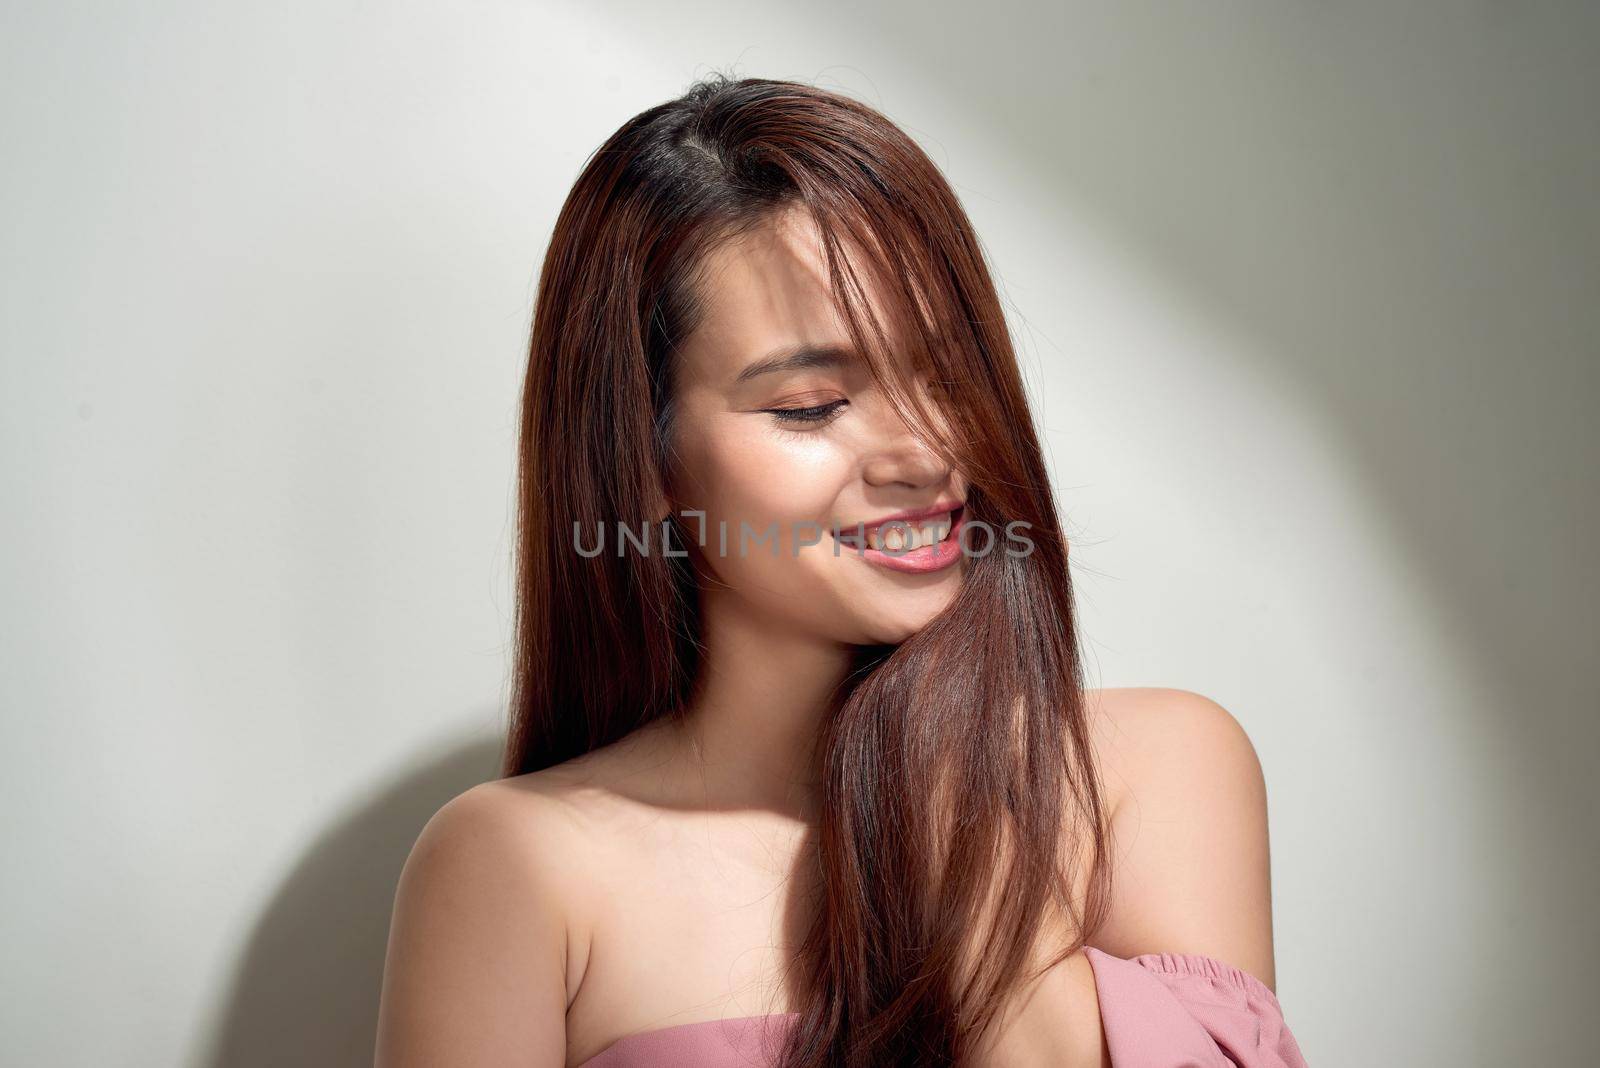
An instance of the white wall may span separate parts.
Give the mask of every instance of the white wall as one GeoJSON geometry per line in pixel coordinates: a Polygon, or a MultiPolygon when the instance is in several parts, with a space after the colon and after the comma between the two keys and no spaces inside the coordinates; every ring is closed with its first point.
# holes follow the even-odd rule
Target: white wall
{"type": "Polygon", "coordinates": [[[11,5],[0,19],[5,237],[0,275],[0,701],[0,794],[6,867],[0,890],[0,1027],[8,1062],[56,1065],[344,1065],[368,1062],[392,883],[416,830],[444,798],[493,773],[507,659],[513,421],[533,280],[556,209],[586,155],[622,121],[713,68],[817,82],[861,95],[904,124],[947,170],[976,222],[1008,296],[1075,540],[1073,557],[1096,683],[1194,688],[1229,706],[1256,739],[1271,795],[1280,997],[1313,1065],[1573,1064],[1587,1058],[1596,953],[1596,711],[1595,429],[1600,161],[1595,9],[1451,3],[1175,5],[657,3],[11,5]]]}

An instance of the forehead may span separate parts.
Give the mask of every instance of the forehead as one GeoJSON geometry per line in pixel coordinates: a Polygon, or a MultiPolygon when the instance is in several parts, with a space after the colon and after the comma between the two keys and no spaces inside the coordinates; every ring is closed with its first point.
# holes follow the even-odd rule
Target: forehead
{"type": "MultiPolygon", "coordinates": [[[[833,300],[819,229],[807,211],[791,207],[773,215],[756,228],[719,243],[705,256],[700,277],[704,313],[700,324],[681,349],[681,373],[731,382],[746,366],[775,351],[800,345],[847,348],[851,343],[844,318],[833,300]]],[[[863,274],[862,281],[872,299],[869,281],[863,274]]]]}

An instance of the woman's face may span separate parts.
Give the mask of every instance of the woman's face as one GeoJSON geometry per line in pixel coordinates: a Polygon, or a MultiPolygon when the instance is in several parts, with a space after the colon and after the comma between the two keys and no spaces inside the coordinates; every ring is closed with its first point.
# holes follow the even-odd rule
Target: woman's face
{"type": "Polygon", "coordinates": [[[706,318],[680,348],[674,373],[675,411],[672,434],[671,505],[713,575],[711,597],[733,597],[763,625],[799,628],[843,643],[898,644],[946,608],[958,591],[966,564],[956,542],[966,484],[895,412],[852,351],[845,325],[832,301],[817,231],[808,214],[791,208],[765,227],[720,245],[704,263],[706,318]],[[681,514],[688,509],[705,512],[704,521],[681,514]],[[909,514],[892,527],[880,524],[909,514]]]}

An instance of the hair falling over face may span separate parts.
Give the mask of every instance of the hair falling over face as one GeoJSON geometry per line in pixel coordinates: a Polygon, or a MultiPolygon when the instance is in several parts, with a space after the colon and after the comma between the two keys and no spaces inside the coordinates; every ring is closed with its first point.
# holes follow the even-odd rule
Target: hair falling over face
{"type": "Polygon", "coordinates": [[[951,188],[925,153],[885,116],[853,99],[799,83],[715,76],[625,122],[589,159],[560,212],[539,280],[520,424],[514,665],[504,775],[541,770],[613,742],[656,718],[681,715],[700,664],[698,595],[692,558],[571,552],[570,531],[648,515],[663,499],[674,346],[693,332],[704,309],[700,265],[709,249],[795,207],[808,213],[820,234],[833,293],[857,350],[896,408],[919,423],[969,484],[966,513],[997,528],[1026,521],[1036,551],[972,559],[955,602],[903,643],[865,648],[815,740],[824,777],[813,920],[791,966],[798,1016],[780,1064],[787,1068],[959,1065],[1021,984],[1082,947],[1109,900],[1105,813],[1090,740],[1065,539],[999,300],[971,225],[951,188]],[[937,411],[912,376],[937,384],[937,411]]]}

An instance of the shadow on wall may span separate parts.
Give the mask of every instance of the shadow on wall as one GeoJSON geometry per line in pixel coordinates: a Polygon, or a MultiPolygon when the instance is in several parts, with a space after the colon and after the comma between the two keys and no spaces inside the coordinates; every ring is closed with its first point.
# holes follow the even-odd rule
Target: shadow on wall
{"type": "Polygon", "coordinates": [[[487,741],[463,746],[395,782],[379,796],[326,830],[290,873],[261,917],[245,948],[219,1017],[214,1044],[196,1062],[213,1068],[344,1068],[373,1062],[381,982],[394,895],[404,862],[422,827],[443,804],[466,789],[497,776],[501,745],[487,741]]]}

